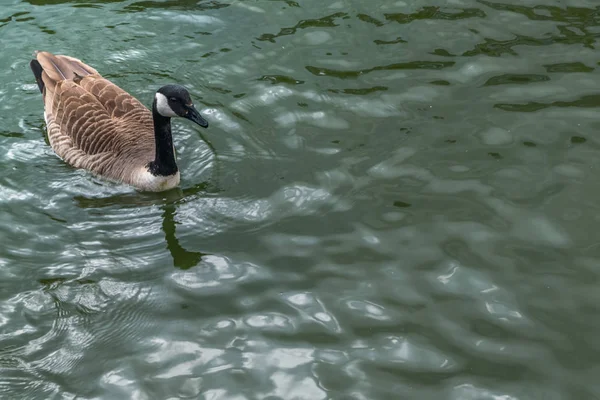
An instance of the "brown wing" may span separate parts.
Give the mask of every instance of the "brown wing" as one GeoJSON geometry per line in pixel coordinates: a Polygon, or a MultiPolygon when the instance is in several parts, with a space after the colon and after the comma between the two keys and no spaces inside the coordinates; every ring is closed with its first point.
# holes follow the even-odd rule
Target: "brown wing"
{"type": "Polygon", "coordinates": [[[100,75],[97,71],[78,60],[67,56],[58,56],[45,52],[38,52],[36,58],[43,70],[41,77],[43,83],[45,109],[49,141],[56,153],[67,162],[77,167],[89,169],[98,173],[122,180],[123,171],[115,170],[115,158],[127,157],[129,165],[136,162],[145,164],[154,158],[154,137],[151,112],[134,97],[100,75]]]}

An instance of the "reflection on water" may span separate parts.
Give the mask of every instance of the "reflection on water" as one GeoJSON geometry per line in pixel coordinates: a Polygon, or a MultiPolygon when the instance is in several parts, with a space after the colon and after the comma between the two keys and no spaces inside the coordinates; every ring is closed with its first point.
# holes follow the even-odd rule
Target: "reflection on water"
{"type": "Polygon", "coordinates": [[[11,0],[0,9],[0,26],[4,55],[0,60],[0,240],[0,398],[400,399],[588,399],[600,397],[596,352],[598,299],[597,184],[594,173],[600,166],[598,131],[597,4],[587,0],[518,2],[473,0],[459,2],[265,1],[11,0]],[[206,131],[175,123],[174,136],[182,178],[181,187],[164,193],[139,193],[70,168],[54,155],[45,141],[40,96],[26,63],[36,48],[78,56],[148,105],[156,88],[167,83],[185,84],[211,125],[206,131]]]}
{"type": "Polygon", "coordinates": [[[174,213],[175,209],[173,205],[166,205],[164,208],[162,228],[165,234],[165,238],[167,245],[167,247],[173,258],[173,262],[175,267],[183,269],[188,269],[198,264],[199,262],[206,254],[199,252],[188,251],[181,246],[175,235],[175,231],[176,223],[174,219],[174,213]]]}

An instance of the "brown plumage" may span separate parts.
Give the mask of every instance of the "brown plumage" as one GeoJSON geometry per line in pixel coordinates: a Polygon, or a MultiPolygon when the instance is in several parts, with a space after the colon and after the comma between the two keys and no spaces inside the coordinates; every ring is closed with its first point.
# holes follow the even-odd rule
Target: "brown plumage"
{"type": "Polygon", "coordinates": [[[100,75],[95,69],[72,57],[44,52],[37,52],[30,65],[43,97],[48,137],[51,147],[65,162],[77,168],[82,168],[114,181],[127,183],[142,190],[159,191],[177,186],[179,182],[179,172],[176,166],[170,128],[170,118],[178,116],[187,118],[205,127],[208,125],[194,108],[187,92],[184,88],[174,85],[165,86],[157,92],[153,105],[152,112],[131,95],[100,75]]]}

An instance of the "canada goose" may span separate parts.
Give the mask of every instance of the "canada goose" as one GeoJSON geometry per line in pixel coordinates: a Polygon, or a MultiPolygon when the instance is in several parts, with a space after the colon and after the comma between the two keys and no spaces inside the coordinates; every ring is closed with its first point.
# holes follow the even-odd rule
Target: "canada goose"
{"type": "Polygon", "coordinates": [[[163,191],[178,186],[180,179],[172,138],[170,121],[173,116],[186,118],[205,128],[209,124],[194,107],[188,91],[180,85],[165,85],[156,92],[151,111],[130,94],[103,77],[93,68],[72,57],[36,51],[30,65],[43,97],[45,118],[49,143],[56,154],[69,164],[77,168],[82,168],[114,181],[127,183],[143,191],[163,191]]]}

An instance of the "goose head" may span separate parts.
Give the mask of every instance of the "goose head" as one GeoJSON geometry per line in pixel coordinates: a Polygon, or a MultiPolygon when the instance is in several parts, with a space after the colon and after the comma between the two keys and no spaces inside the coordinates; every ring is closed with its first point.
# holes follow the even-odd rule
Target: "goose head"
{"type": "Polygon", "coordinates": [[[155,94],[154,111],[160,115],[167,118],[176,117],[180,117],[188,119],[204,128],[208,128],[208,123],[199,113],[194,106],[188,91],[183,86],[177,85],[167,85],[160,88],[155,94]]]}

